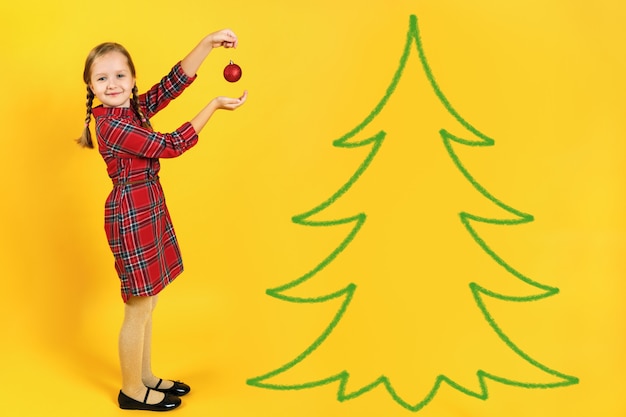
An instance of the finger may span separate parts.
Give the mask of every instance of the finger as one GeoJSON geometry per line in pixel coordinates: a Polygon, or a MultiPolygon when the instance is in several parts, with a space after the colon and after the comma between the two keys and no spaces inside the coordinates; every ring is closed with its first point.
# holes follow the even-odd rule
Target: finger
{"type": "Polygon", "coordinates": [[[223,31],[224,35],[230,40],[234,41],[238,38],[232,30],[227,29],[223,31]]]}
{"type": "Polygon", "coordinates": [[[229,99],[227,103],[225,103],[225,107],[230,110],[233,110],[239,107],[245,103],[247,96],[247,92],[244,92],[244,96],[243,94],[240,98],[233,98],[229,99]]]}
{"type": "Polygon", "coordinates": [[[228,47],[236,47],[238,43],[238,39],[234,32],[232,30],[228,29],[226,29],[225,32],[225,34],[228,38],[227,42],[229,43],[228,47]]]}

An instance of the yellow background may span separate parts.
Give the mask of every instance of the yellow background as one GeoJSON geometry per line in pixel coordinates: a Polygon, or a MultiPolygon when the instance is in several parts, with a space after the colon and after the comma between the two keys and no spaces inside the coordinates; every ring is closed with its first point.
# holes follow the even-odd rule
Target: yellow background
{"type": "MultiPolygon", "coordinates": [[[[117,362],[117,334],[123,311],[118,284],[102,227],[102,206],[111,185],[98,152],[78,148],[72,141],[81,131],[85,91],[81,76],[86,53],[99,42],[114,40],[126,46],[134,57],[140,90],[148,88],[207,33],[228,26],[240,36],[240,47],[234,51],[214,50],[192,88],[152,121],[158,130],[171,131],[190,118],[215,95],[237,95],[247,88],[250,101],[235,113],[217,113],[202,133],[200,145],[179,159],[163,162],[162,179],[185,259],[186,271],[163,295],[155,315],[155,368],[161,376],[186,380],[194,389],[177,416],[411,416],[379,389],[342,404],[335,399],[337,384],[300,391],[273,391],[247,386],[246,379],[268,372],[293,358],[314,340],[336,311],[337,303],[312,308],[281,302],[266,295],[264,290],[290,282],[318,263],[346,233],[293,225],[291,217],[315,207],[340,187],[364,158],[364,151],[336,149],[331,143],[361,122],[383,95],[398,64],[411,13],[417,15],[427,56],[442,90],[465,119],[496,140],[495,146],[461,155],[481,184],[504,202],[535,216],[534,223],[486,232],[507,260],[537,281],[560,288],[561,293],[533,305],[496,309],[510,336],[533,356],[554,369],[580,378],[579,385],[549,390],[525,390],[488,381],[490,398],[484,402],[445,387],[417,416],[621,416],[626,415],[624,341],[624,187],[626,60],[624,50],[626,7],[617,0],[479,1],[439,0],[380,2],[345,1],[289,2],[285,1],[179,2],[164,1],[107,3],[61,0],[54,2],[5,2],[0,7],[1,93],[0,176],[2,183],[0,269],[2,275],[0,373],[4,394],[0,413],[9,416],[126,416],[115,403],[120,377],[117,362]],[[244,76],[237,84],[225,83],[220,72],[230,58],[242,66],[244,76]]],[[[409,110],[419,101],[423,118],[437,117],[441,109],[411,95],[409,80],[386,115],[400,130],[414,127],[409,110]]],[[[383,199],[346,198],[336,213],[385,212],[389,203],[383,199]]],[[[357,257],[348,257],[336,266],[357,276],[364,268],[357,257]]],[[[339,283],[326,282],[308,293],[313,296],[341,289],[351,278],[339,283]]],[[[431,199],[427,209],[435,213],[453,200],[445,189],[440,204],[431,199]]],[[[420,291],[419,281],[409,278],[398,281],[408,293],[420,291]]],[[[448,258],[451,263],[466,265],[474,259],[461,251],[448,258]]],[[[398,247],[411,247],[418,239],[391,235],[398,247]]],[[[367,358],[356,348],[351,356],[367,368],[367,358]]],[[[418,192],[406,201],[420,208],[418,192]]],[[[412,168],[408,157],[396,165],[412,168]]],[[[343,363],[328,363],[335,372],[343,363]]],[[[414,51],[411,69],[418,70],[414,51]]],[[[459,343],[473,334],[459,334],[459,343]]]]}

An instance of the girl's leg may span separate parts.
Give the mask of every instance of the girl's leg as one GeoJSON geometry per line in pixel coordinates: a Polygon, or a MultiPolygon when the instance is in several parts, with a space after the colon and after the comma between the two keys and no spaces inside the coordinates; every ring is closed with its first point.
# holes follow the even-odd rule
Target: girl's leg
{"type": "MultiPolygon", "coordinates": [[[[142,380],[142,373],[145,332],[147,324],[151,319],[153,304],[152,297],[132,297],[125,303],[125,310],[124,319],[120,333],[119,340],[119,352],[122,375],[122,392],[129,397],[138,401],[144,400],[147,389],[142,380]]],[[[151,391],[146,402],[149,404],[155,404],[160,402],[164,398],[164,394],[156,391],[151,391]]]]}
{"type": "MultiPolygon", "coordinates": [[[[145,328],[143,346],[142,378],[144,385],[148,387],[155,387],[158,383],[160,378],[156,377],[152,371],[151,360],[152,330],[152,313],[147,322],[145,328]]],[[[163,380],[159,386],[159,388],[163,388],[165,389],[170,388],[175,384],[171,381],[167,380],[163,380]]],[[[151,311],[153,312],[156,307],[158,299],[158,296],[152,296],[151,311]]]]}

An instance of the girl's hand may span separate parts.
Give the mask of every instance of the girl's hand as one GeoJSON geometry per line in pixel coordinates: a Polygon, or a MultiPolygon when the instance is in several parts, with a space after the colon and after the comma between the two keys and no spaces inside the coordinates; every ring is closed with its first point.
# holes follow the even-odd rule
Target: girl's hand
{"type": "Polygon", "coordinates": [[[244,91],[243,95],[238,98],[233,98],[221,96],[217,97],[212,100],[214,104],[216,109],[232,110],[236,109],[245,103],[247,96],[248,92],[244,91]]]}
{"type": "Polygon", "coordinates": [[[226,48],[234,48],[237,46],[238,42],[237,36],[229,29],[224,29],[205,36],[200,42],[181,62],[182,69],[189,77],[193,77],[196,73],[202,63],[214,47],[215,48],[222,46],[226,48]]]}
{"type": "Polygon", "coordinates": [[[243,95],[238,98],[232,98],[220,96],[213,99],[203,109],[199,114],[190,121],[191,124],[197,133],[199,133],[209,120],[216,110],[221,109],[230,110],[234,110],[243,105],[247,97],[247,91],[244,91],[243,95]]]}
{"type": "Polygon", "coordinates": [[[222,46],[226,48],[236,48],[238,43],[237,37],[233,31],[229,29],[225,29],[209,34],[205,39],[211,46],[212,48],[216,48],[222,46]]]}

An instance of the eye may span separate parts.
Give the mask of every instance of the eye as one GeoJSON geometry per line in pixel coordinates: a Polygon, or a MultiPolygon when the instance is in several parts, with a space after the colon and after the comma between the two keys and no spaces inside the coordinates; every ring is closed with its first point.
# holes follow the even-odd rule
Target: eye
{"type": "Polygon", "coordinates": [[[104,81],[106,78],[107,77],[100,77],[95,81],[104,81]]]}
{"type": "Polygon", "coordinates": [[[118,74],[117,77],[119,78],[123,78],[127,75],[123,74],[118,74]]]}

